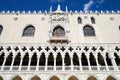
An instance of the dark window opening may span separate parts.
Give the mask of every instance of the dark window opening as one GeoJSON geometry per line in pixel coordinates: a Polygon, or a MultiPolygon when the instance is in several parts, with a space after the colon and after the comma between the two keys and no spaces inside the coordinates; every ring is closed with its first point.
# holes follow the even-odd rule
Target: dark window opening
{"type": "Polygon", "coordinates": [[[78,19],[78,24],[82,23],[82,20],[79,16],[78,19]]]}
{"type": "Polygon", "coordinates": [[[34,36],[35,30],[34,26],[30,25],[31,26],[27,26],[24,30],[22,36],[34,36]]]}
{"type": "Polygon", "coordinates": [[[91,22],[94,24],[95,24],[95,20],[92,16],[91,18],[91,22]]]}
{"type": "Polygon", "coordinates": [[[84,34],[84,36],[95,36],[95,32],[93,28],[91,26],[87,25],[83,28],[84,34]]]}
{"type": "Polygon", "coordinates": [[[2,32],[3,30],[3,28],[0,24],[0,36],[2,32]]]}
{"type": "Polygon", "coordinates": [[[60,26],[58,26],[54,28],[52,35],[56,37],[60,37],[63,36],[61,37],[65,36],[65,30],[60,26]]]}

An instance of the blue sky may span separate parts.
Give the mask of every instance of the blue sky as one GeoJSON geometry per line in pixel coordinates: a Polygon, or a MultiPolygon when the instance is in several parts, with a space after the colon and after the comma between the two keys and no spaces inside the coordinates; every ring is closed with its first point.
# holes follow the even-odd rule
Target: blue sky
{"type": "Polygon", "coordinates": [[[5,11],[9,10],[11,11],[15,10],[16,11],[18,10],[23,11],[23,10],[27,11],[31,10],[29,11],[35,11],[33,10],[40,11],[38,10],[45,11],[45,10],[49,11],[50,6],[53,6],[53,10],[56,10],[58,4],[60,4],[62,9],[62,10],[66,10],[65,9],[66,4],[68,6],[68,10],[72,10],[73,11],[77,10],[78,11],[82,10],[84,11],[88,10],[87,11],[91,10],[95,11],[96,10],[109,10],[109,11],[113,10],[115,11],[120,10],[120,0],[0,0],[0,11],[6,10],[5,11]]]}

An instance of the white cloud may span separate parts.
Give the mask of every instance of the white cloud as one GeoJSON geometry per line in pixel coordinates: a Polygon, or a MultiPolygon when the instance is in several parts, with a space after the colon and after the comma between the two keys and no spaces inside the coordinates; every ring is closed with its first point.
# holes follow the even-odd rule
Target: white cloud
{"type": "Polygon", "coordinates": [[[50,0],[53,2],[64,2],[64,0],[50,0]]]}
{"type": "Polygon", "coordinates": [[[88,11],[94,3],[94,1],[90,0],[88,3],[84,4],[84,11],[88,11]]]}

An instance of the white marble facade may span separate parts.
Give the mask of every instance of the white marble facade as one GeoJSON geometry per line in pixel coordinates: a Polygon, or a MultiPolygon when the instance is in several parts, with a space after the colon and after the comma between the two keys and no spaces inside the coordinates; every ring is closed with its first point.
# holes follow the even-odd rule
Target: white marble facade
{"type": "Polygon", "coordinates": [[[96,12],[98,11],[92,12],[93,11],[87,12],[76,12],[68,11],[67,6],[65,11],[60,10],[60,5],[58,5],[57,11],[52,11],[52,6],[49,12],[43,12],[45,13],[40,12],[33,11],[35,12],[13,12],[4,12],[4,11],[0,13],[0,80],[120,80],[120,12],[101,12],[96,12]]]}

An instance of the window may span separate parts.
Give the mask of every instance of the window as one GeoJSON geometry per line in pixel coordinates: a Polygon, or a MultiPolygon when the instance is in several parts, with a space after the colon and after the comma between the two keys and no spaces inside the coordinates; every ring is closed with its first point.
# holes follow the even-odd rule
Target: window
{"type": "Polygon", "coordinates": [[[95,20],[92,16],[91,19],[91,23],[95,24],[95,20]]]}
{"type": "Polygon", "coordinates": [[[34,26],[30,25],[26,27],[23,32],[22,36],[34,36],[35,30],[34,26]]]}
{"type": "Polygon", "coordinates": [[[84,34],[84,36],[95,36],[95,32],[93,28],[91,26],[87,25],[83,28],[84,34]]]}
{"type": "Polygon", "coordinates": [[[119,25],[119,29],[120,31],[120,27],[119,25]]]}
{"type": "Polygon", "coordinates": [[[53,33],[52,35],[55,36],[59,37],[60,36],[65,36],[65,30],[60,26],[58,26],[54,28],[53,33]]]}
{"type": "Polygon", "coordinates": [[[82,23],[82,20],[79,16],[78,19],[78,24],[82,23]]]}
{"type": "Polygon", "coordinates": [[[0,24],[0,35],[1,35],[3,28],[0,24]]]}

